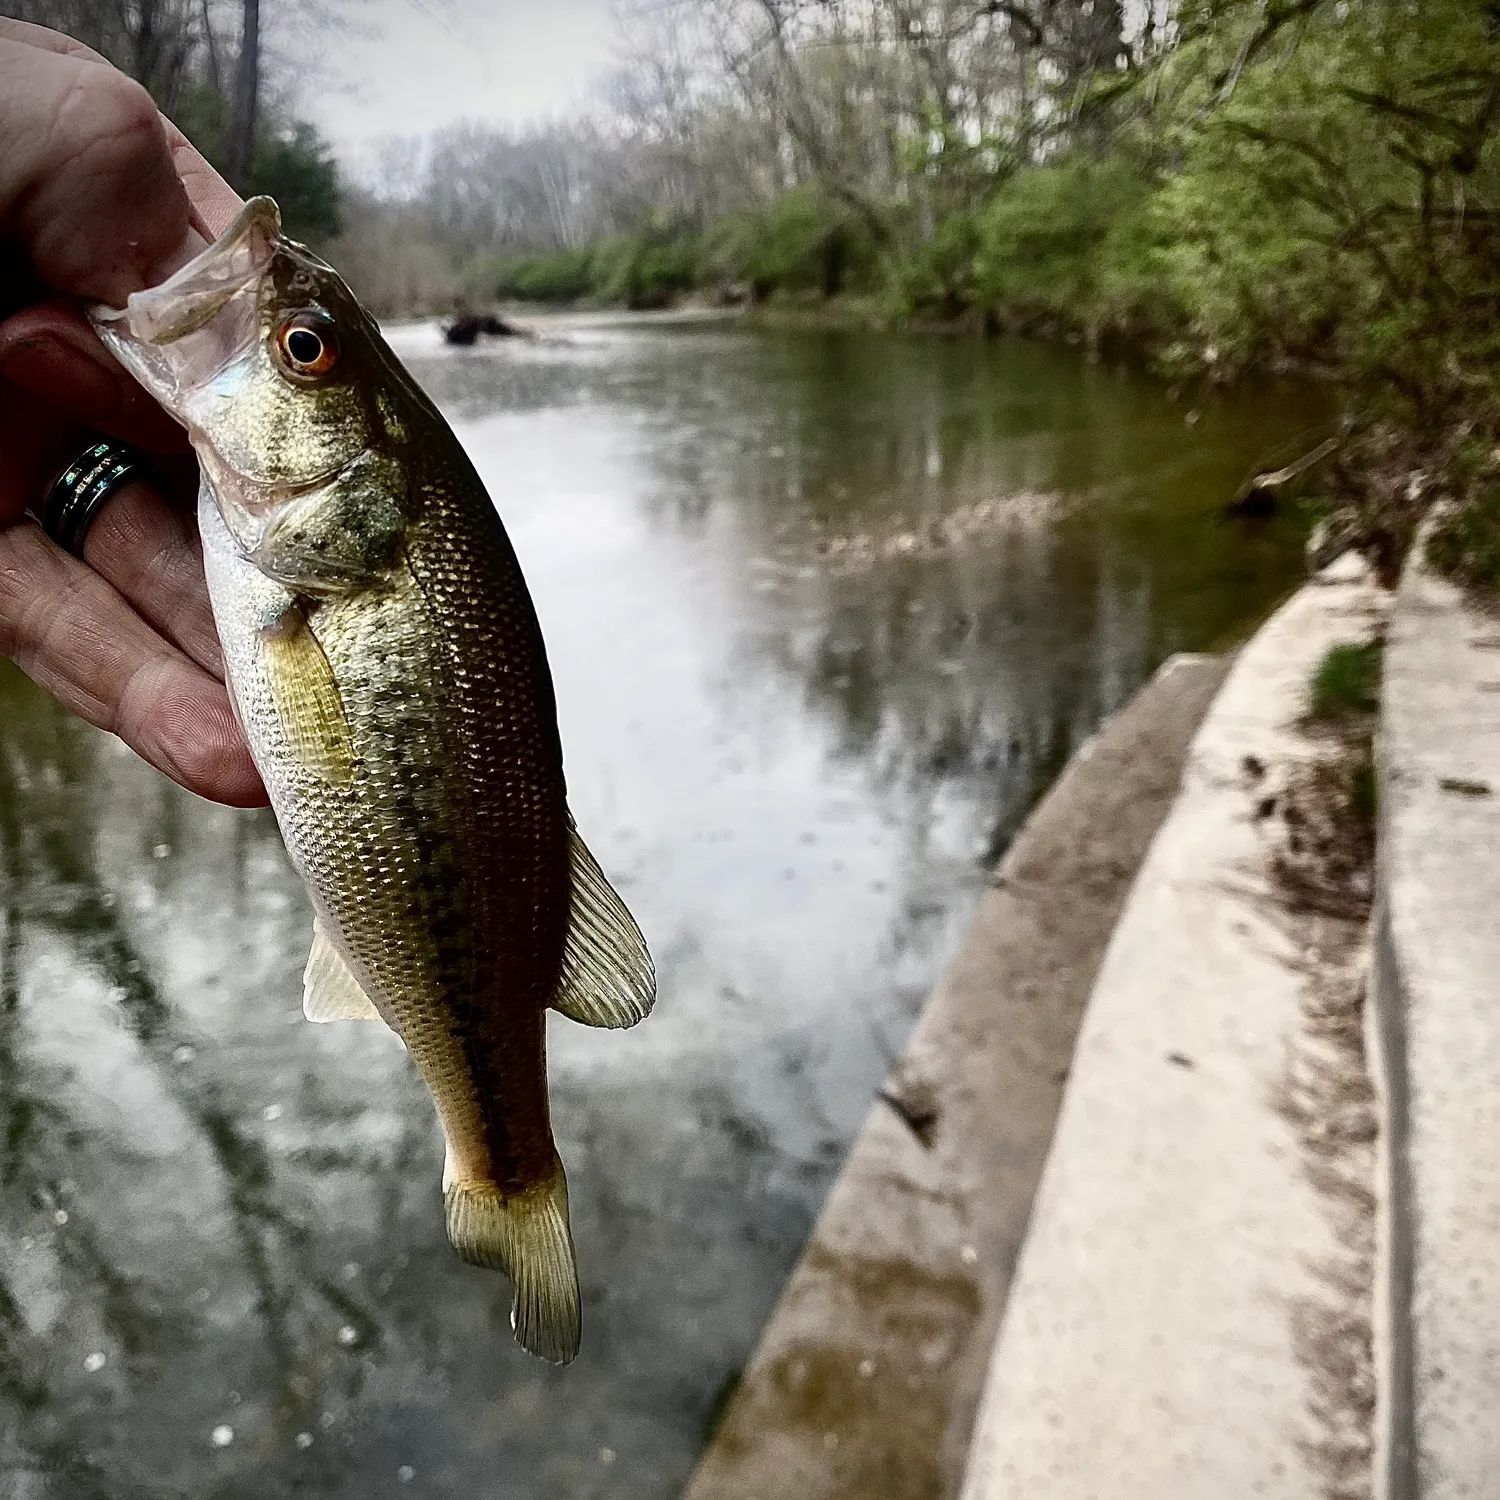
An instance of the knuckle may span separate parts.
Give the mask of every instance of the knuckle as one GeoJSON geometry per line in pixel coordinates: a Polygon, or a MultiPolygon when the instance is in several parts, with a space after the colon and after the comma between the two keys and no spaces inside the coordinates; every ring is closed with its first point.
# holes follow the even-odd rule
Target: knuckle
{"type": "Polygon", "coordinates": [[[176,244],[187,229],[187,202],[172,166],[165,131],[151,96],[138,84],[106,65],[82,64],[55,94],[44,145],[30,162],[32,185],[19,206],[17,229],[30,246],[39,271],[59,289],[91,296],[135,288],[145,267],[176,244]],[[135,284],[122,289],[115,284],[123,278],[135,284]]]}
{"type": "Polygon", "coordinates": [[[97,142],[110,144],[116,151],[165,151],[165,140],[154,101],[143,86],[113,68],[93,65],[81,68],[76,79],[61,102],[59,123],[75,148],[97,142]]]}

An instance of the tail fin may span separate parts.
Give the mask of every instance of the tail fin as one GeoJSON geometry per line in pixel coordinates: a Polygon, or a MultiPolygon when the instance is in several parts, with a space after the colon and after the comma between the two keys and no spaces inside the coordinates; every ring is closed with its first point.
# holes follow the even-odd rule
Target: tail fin
{"type": "Polygon", "coordinates": [[[569,1227],[566,1182],[560,1160],[550,1181],[504,1198],[494,1182],[453,1182],[446,1187],[445,1200],[448,1236],[459,1256],[473,1264],[506,1272],[514,1287],[512,1325],[518,1342],[534,1355],[554,1363],[569,1363],[578,1352],[581,1332],[580,1301],[575,1259],[569,1227]]]}

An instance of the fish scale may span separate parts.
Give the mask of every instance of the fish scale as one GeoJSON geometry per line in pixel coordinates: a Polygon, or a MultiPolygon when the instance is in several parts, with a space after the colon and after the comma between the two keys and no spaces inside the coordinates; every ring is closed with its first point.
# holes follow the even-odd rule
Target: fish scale
{"type": "Polygon", "coordinates": [[[310,1020],[381,1019],[402,1037],[436,1104],[447,1144],[444,1184],[447,1233],[464,1259],[506,1271],[514,1284],[513,1325],[524,1346],[552,1360],[569,1360],[579,1345],[579,1299],[563,1172],[550,1129],[545,1050],[547,1006],[592,1026],[623,1027],[642,1019],[654,1001],[654,973],[640,931],[577,835],[568,812],[553,687],[535,611],[503,524],[461,447],[333,270],[281,235],[273,203],[256,198],[217,242],[162,286],[133,296],[125,311],[95,310],[96,327],[120,357],[189,430],[206,479],[198,510],[207,577],[232,697],[294,863],[318,914],[303,1001],[310,1020]]]}

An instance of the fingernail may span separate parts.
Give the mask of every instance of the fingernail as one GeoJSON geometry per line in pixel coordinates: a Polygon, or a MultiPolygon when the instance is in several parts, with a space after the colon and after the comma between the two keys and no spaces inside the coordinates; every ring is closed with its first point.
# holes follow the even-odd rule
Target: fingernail
{"type": "Polygon", "coordinates": [[[90,424],[109,419],[119,410],[122,396],[120,380],[72,345],[54,337],[38,333],[0,348],[0,377],[39,396],[82,423],[90,424]]]}

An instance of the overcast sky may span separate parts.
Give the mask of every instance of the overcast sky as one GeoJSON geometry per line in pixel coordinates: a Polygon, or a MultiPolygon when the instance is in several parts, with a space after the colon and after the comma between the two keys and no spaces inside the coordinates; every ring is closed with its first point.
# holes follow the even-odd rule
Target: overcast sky
{"type": "Polygon", "coordinates": [[[366,0],[346,12],[371,34],[342,37],[323,51],[328,84],[298,100],[300,109],[316,121],[351,167],[359,168],[373,142],[388,135],[423,133],[464,118],[518,124],[566,113],[613,62],[615,32],[608,0],[366,0]]]}

